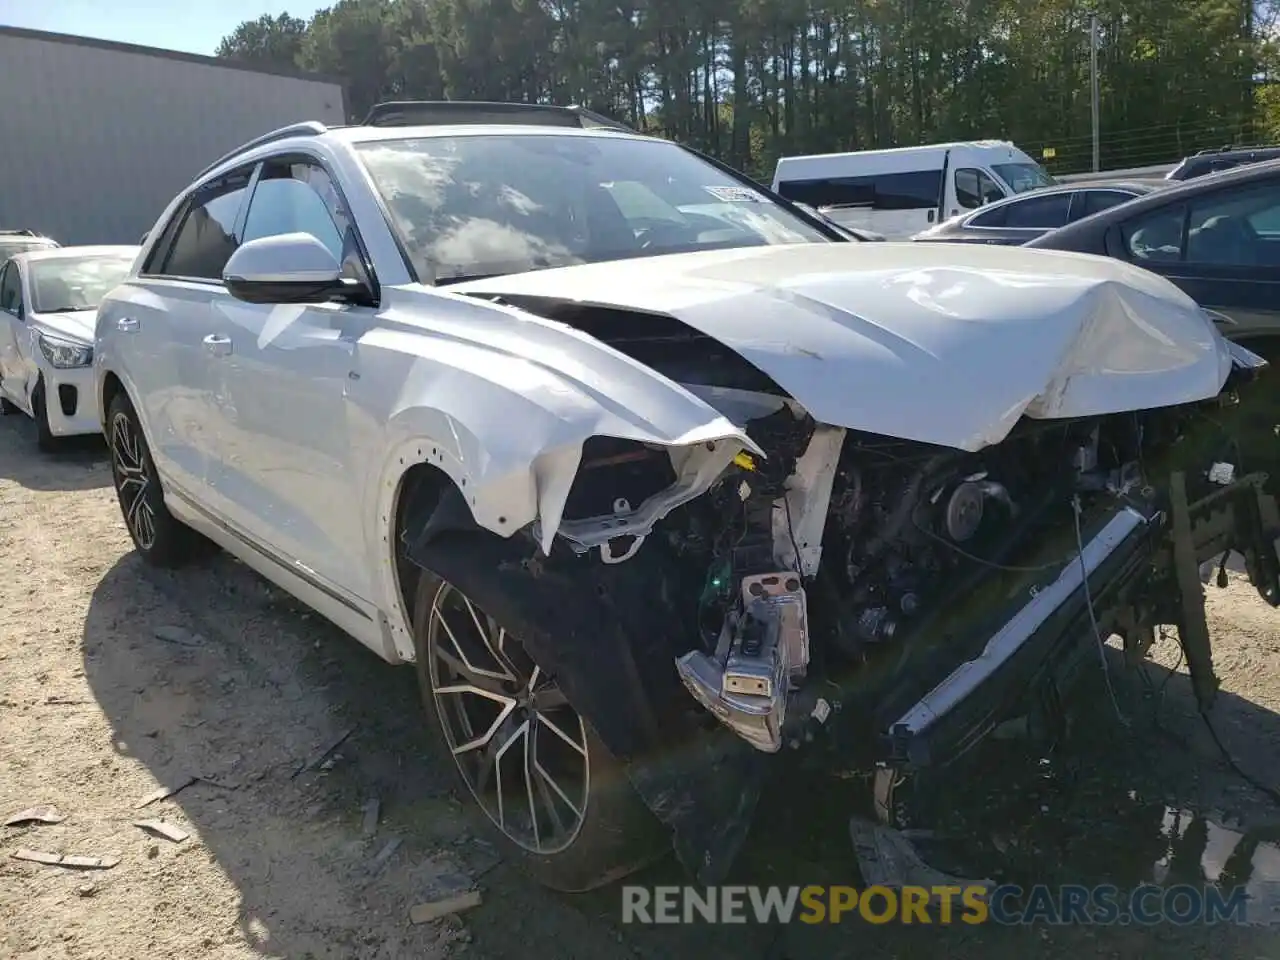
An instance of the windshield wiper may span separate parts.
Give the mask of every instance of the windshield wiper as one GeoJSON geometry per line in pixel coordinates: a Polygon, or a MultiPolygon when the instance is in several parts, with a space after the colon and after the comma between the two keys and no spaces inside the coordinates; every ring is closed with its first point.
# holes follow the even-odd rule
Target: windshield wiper
{"type": "Polygon", "coordinates": [[[468,275],[465,274],[453,275],[436,279],[434,286],[445,286],[457,283],[461,283],[495,278],[508,275],[508,272],[497,272],[493,273],[468,275]]]}

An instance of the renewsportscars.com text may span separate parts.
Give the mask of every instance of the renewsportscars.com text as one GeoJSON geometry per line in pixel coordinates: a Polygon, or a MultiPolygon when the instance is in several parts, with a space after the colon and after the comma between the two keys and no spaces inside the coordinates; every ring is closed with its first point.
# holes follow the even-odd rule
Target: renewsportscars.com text
{"type": "Polygon", "coordinates": [[[809,885],[788,887],[726,886],[704,888],[672,886],[623,886],[621,917],[623,923],[664,924],[699,923],[830,923],[977,924],[1123,925],[1247,923],[1245,888],[1225,890],[1212,886],[1177,885],[1166,887],[1146,884],[1125,892],[1113,885],[1001,886],[866,887],[809,885]]]}

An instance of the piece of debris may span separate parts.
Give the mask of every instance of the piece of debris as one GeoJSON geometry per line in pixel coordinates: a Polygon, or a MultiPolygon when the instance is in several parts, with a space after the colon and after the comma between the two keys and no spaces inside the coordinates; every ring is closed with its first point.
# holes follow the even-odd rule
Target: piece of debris
{"type": "Polygon", "coordinates": [[[439,900],[429,900],[421,904],[413,904],[408,911],[408,923],[430,923],[450,914],[460,914],[464,910],[471,910],[480,906],[480,890],[469,890],[464,893],[456,893],[456,895],[439,900]]]}
{"type": "Polygon", "coordinates": [[[354,733],[355,728],[351,726],[330,741],[308,761],[301,766],[292,774],[291,779],[320,765],[325,759],[354,733]]]}
{"type": "Polygon", "coordinates": [[[898,831],[859,817],[850,819],[850,835],[863,881],[868,886],[882,886],[892,888],[919,886],[931,889],[950,886],[984,886],[990,889],[993,885],[991,881],[962,879],[933,868],[923,860],[911,842],[898,831]]]}
{"type": "Polygon", "coordinates": [[[197,781],[222,790],[231,791],[238,790],[242,785],[239,781],[216,778],[202,775],[194,778],[197,781]]]}
{"type": "Polygon", "coordinates": [[[187,776],[180,781],[171,786],[158,788],[145,796],[136,804],[136,809],[140,809],[158,801],[168,798],[196,782],[199,777],[187,776]]]}
{"type": "Polygon", "coordinates": [[[77,887],[77,895],[83,898],[93,897],[97,890],[96,884],[92,883],[85,883],[77,887]]]}
{"type": "Polygon", "coordinates": [[[21,848],[13,852],[11,856],[15,859],[47,865],[53,865],[79,869],[110,869],[118,865],[121,860],[117,857],[100,857],[76,855],[63,855],[42,851],[21,848]]]}
{"type": "Polygon", "coordinates": [[[380,801],[377,797],[369,799],[363,808],[362,835],[367,838],[375,837],[378,825],[380,812],[380,801]]]}
{"type": "Polygon", "coordinates": [[[370,876],[374,875],[380,871],[386,864],[402,843],[401,838],[391,838],[384,846],[371,862],[369,866],[369,871],[370,876]]]}
{"type": "Polygon", "coordinates": [[[49,805],[37,805],[18,812],[4,821],[4,826],[18,826],[32,823],[53,824],[59,823],[65,820],[65,815],[61,814],[55,806],[49,805]]]}
{"type": "Polygon", "coordinates": [[[89,701],[81,699],[77,699],[61,695],[48,695],[44,701],[46,705],[87,705],[89,701]]]}
{"type": "Polygon", "coordinates": [[[164,625],[154,629],[154,636],[159,639],[168,642],[191,647],[200,646],[204,641],[203,637],[199,634],[176,625],[164,625]]]}
{"type": "Polygon", "coordinates": [[[411,924],[429,923],[450,915],[457,914],[481,905],[482,899],[479,890],[472,890],[445,898],[413,905],[409,912],[411,924]]]}
{"type": "Polygon", "coordinates": [[[161,820],[140,820],[133,822],[133,825],[149,833],[160,836],[174,843],[181,843],[190,837],[190,832],[161,820]]]}

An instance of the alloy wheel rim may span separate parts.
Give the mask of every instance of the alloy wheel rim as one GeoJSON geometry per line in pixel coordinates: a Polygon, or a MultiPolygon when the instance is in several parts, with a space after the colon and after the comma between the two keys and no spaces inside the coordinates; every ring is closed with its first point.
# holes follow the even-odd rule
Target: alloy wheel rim
{"type": "Polygon", "coordinates": [[[428,626],[428,670],[433,698],[449,749],[466,785],[486,816],[513,842],[536,855],[551,855],[569,846],[580,832],[589,800],[590,767],[584,723],[565,698],[554,679],[533,664],[520,643],[455,587],[444,582],[433,599],[428,626]]]}
{"type": "Polygon", "coordinates": [[[113,420],[111,450],[117,490],[129,531],[141,548],[146,551],[154,545],[156,537],[155,514],[149,498],[151,478],[140,440],[126,414],[117,414],[113,420]]]}

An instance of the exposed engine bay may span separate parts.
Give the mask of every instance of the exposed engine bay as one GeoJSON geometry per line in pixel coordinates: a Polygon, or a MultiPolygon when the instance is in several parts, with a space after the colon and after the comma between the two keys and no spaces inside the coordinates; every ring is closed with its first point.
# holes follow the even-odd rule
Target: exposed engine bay
{"type": "MultiPolygon", "coordinates": [[[[599,560],[623,564],[656,537],[679,567],[684,621],[692,625],[675,660],[681,681],[697,702],[754,747],[767,753],[810,736],[806,728],[824,724],[833,705],[806,682],[812,672],[868,687],[863,712],[891,732],[874,758],[921,750],[892,741],[908,731],[922,732],[1002,664],[1123,548],[1153,578],[1157,536],[1169,522],[1167,455],[1205,412],[1189,406],[1069,421],[1022,421],[1002,443],[971,453],[817,424],[793,399],[722,386],[708,391],[726,414],[739,420],[766,456],[740,453],[708,492],[671,512],[645,537],[621,536],[598,546],[599,560]],[[1010,574],[1031,581],[1003,627],[992,623],[967,650],[952,617],[993,578],[1007,590],[1010,574]]],[[[673,484],[676,470],[666,449],[597,438],[589,441],[564,515],[567,523],[626,512],[673,484]]],[[[1120,619],[1136,637],[1159,615],[1181,623],[1184,611],[1124,606],[1122,615],[1100,607],[1101,588],[1086,598],[1089,633],[1118,629],[1120,619]]],[[[1222,485],[1222,470],[1234,477],[1235,464],[1217,463],[1215,480],[1204,471],[1190,480],[1192,499],[1222,485]]],[[[1259,544],[1279,534],[1272,500],[1263,500],[1259,544]]],[[[1270,602],[1280,602],[1273,550],[1259,582],[1271,585],[1270,602]]]]}

